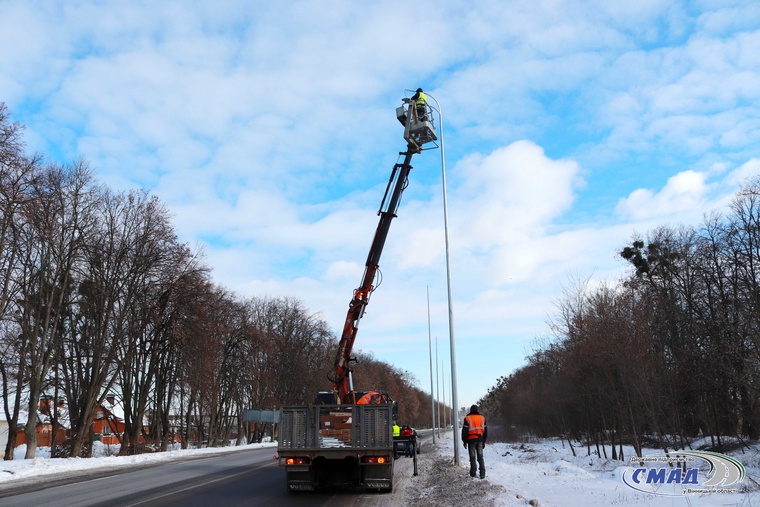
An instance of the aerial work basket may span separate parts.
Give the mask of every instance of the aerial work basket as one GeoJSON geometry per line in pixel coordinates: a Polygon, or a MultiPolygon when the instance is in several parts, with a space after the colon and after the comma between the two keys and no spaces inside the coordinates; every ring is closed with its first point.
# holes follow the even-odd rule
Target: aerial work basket
{"type": "Polygon", "coordinates": [[[438,140],[432,118],[432,111],[429,105],[425,105],[423,109],[418,109],[415,104],[411,99],[403,98],[404,105],[400,106],[396,109],[396,114],[399,121],[405,128],[404,137],[407,142],[415,146],[420,152],[424,145],[438,140]]]}

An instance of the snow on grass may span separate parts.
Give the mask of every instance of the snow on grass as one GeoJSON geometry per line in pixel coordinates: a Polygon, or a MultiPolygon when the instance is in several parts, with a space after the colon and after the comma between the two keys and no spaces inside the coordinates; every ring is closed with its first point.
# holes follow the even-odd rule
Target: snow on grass
{"type": "MultiPolygon", "coordinates": [[[[453,465],[453,435],[448,432],[420,456],[420,476],[411,478],[403,490],[404,500],[394,498],[394,505],[414,505],[418,507],[433,507],[441,505],[477,505],[481,507],[546,506],[641,506],[661,507],[686,506],[724,507],[729,506],[760,507],[760,447],[757,443],[744,452],[740,450],[728,453],[745,465],[746,477],[735,494],[710,493],[682,495],[681,485],[663,485],[663,493],[676,493],[674,497],[639,492],[626,485],[621,478],[625,470],[633,471],[639,464],[587,455],[587,447],[575,447],[577,456],[573,456],[571,449],[560,440],[547,440],[514,444],[504,443],[489,443],[484,452],[487,476],[483,481],[469,477],[469,458],[466,450],[460,447],[460,466],[453,465]]],[[[644,451],[645,456],[662,455],[664,451],[649,449],[644,451]]],[[[636,456],[632,448],[624,447],[627,459],[636,456]]]]}

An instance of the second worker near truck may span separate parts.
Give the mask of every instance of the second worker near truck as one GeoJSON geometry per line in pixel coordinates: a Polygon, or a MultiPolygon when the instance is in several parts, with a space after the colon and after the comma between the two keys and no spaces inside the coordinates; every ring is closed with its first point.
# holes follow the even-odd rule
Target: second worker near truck
{"type": "Polygon", "coordinates": [[[483,453],[487,439],[487,427],[485,417],[479,413],[477,405],[472,405],[468,414],[465,418],[462,429],[462,439],[464,447],[469,450],[470,468],[470,476],[475,477],[479,466],[479,475],[480,479],[484,479],[486,474],[483,453]]]}

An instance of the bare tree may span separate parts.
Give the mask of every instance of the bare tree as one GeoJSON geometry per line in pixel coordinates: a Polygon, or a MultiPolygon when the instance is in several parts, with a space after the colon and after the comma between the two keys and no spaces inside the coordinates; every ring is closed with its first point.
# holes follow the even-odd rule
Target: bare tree
{"type": "Polygon", "coordinates": [[[139,308],[145,293],[145,285],[151,282],[155,271],[162,263],[168,216],[166,209],[154,198],[149,197],[145,191],[115,194],[104,190],[101,202],[98,227],[86,245],[78,289],[78,303],[71,338],[65,342],[65,360],[64,377],[72,424],[72,455],[90,455],[91,429],[96,411],[116,382],[125,357],[135,346],[134,308],[139,308]]]}
{"type": "Polygon", "coordinates": [[[29,199],[30,189],[39,171],[39,159],[27,159],[22,151],[24,147],[20,137],[22,126],[10,120],[10,116],[4,103],[0,102],[0,320],[2,324],[2,333],[0,337],[0,374],[2,378],[3,409],[9,426],[9,437],[3,456],[7,460],[13,459],[13,449],[15,445],[22,391],[19,387],[25,384],[25,370],[21,366],[24,352],[18,339],[19,333],[18,327],[11,319],[14,313],[18,290],[17,275],[20,268],[20,209],[25,201],[29,199]]]}
{"type": "Polygon", "coordinates": [[[174,335],[176,322],[187,309],[184,299],[187,295],[188,282],[204,274],[186,246],[177,243],[173,233],[168,227],[168,223],[164,223],[165,231],[156,230],[156,237],[163,251],[156,257],[157,263],[146,278],[132,308],[132,314],[128,322],[129,338],[121,342],[121,366],[118,370],[118,384],[124,410],[125,431],[120,454],[134,454],[141,435],[158,443],[164,451],[168,444],[166,437],[169,431],[168,408],[171,402],[170,396],[177,381],[176,349],[179,343],[174,335]],[[146,434],[144,421],[150,409],[152,417],[150,435],[146,434]]]}
{"type": "Polygon", "coordinates": [[[309,313],[298,299],[291,298],[278,299],[252,299],[249,303],[253,326],[260,332],[255,336],[261,341],[257,346],[261,359],[258,364],[266,385],[270,392],[265,398],[270,396],[276,406],[302,403],[306,400],[312,400],[321,389],[317,386],[325,385],[328,371],[324,360],[328,355],[331,337],[325,323],[317,316],[309,313]]]}
{"type": "MultiPolygon", "coordinates": [[[[47,384],[48,374],[56,357],[56,353],[64,322],[64,315],[68,312],[71,301],[72,270],[77,261],[89,228],[92,200],[88,192],[92,181],[90,169],[83,161],[71,166],[49,166],[35,185],[33,198],[26,201],[24,206],[23,249],[23,270],[21,275],[18,304],[20,330],[26,353],[25,362],[28,369],[29,421],[36,421],[40,397],[47,384]]],[[[27,424],[25,431],[27,442],[26,459],[34,458],[36,446],[36,424],[27,424]]]]}

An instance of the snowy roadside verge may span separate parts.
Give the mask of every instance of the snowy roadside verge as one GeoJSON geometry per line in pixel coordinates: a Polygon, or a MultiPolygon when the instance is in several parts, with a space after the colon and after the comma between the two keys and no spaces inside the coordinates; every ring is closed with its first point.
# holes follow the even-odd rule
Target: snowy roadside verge
{"type": "MultiPolygon", "coordinates": [[[[396,471],[396,482],[403,486],[393,493],[392,506],[436,507],[442,505],[477,505],[481,507],[548,506],[637,506],[666,507],[680,506],[723,507],[727,506],[760,507],[760,447],[756,444],[735,454],[746,470],[746,478],[735,494],[693,494],[671,497],[639,492],[622,483],[621,475],[625,469],[633,470],[637,465],[587,454],[586,447],[576,448],[577,457],[561,440],[546,440],[522,444],[489,443],[484,451],[487,473],[486,480],[470,479],[468,452],[460,447],[460,465],[454,465],[452,433],[448,432],[428,447],[419,460],[419,476],[411,476],[411,464],[405,463],[396,471]],[[399,481],[399,475],[410,476],[408,480],[399,481]]],[[[659,455],[663,451],[645,450],[645,455],[659,455]]],[[[672,491],[680,492],[680,486],[667,484],[672,491]]],[[[625,448],[628,457],[634,456],[633,448],[625,448]]]]}

